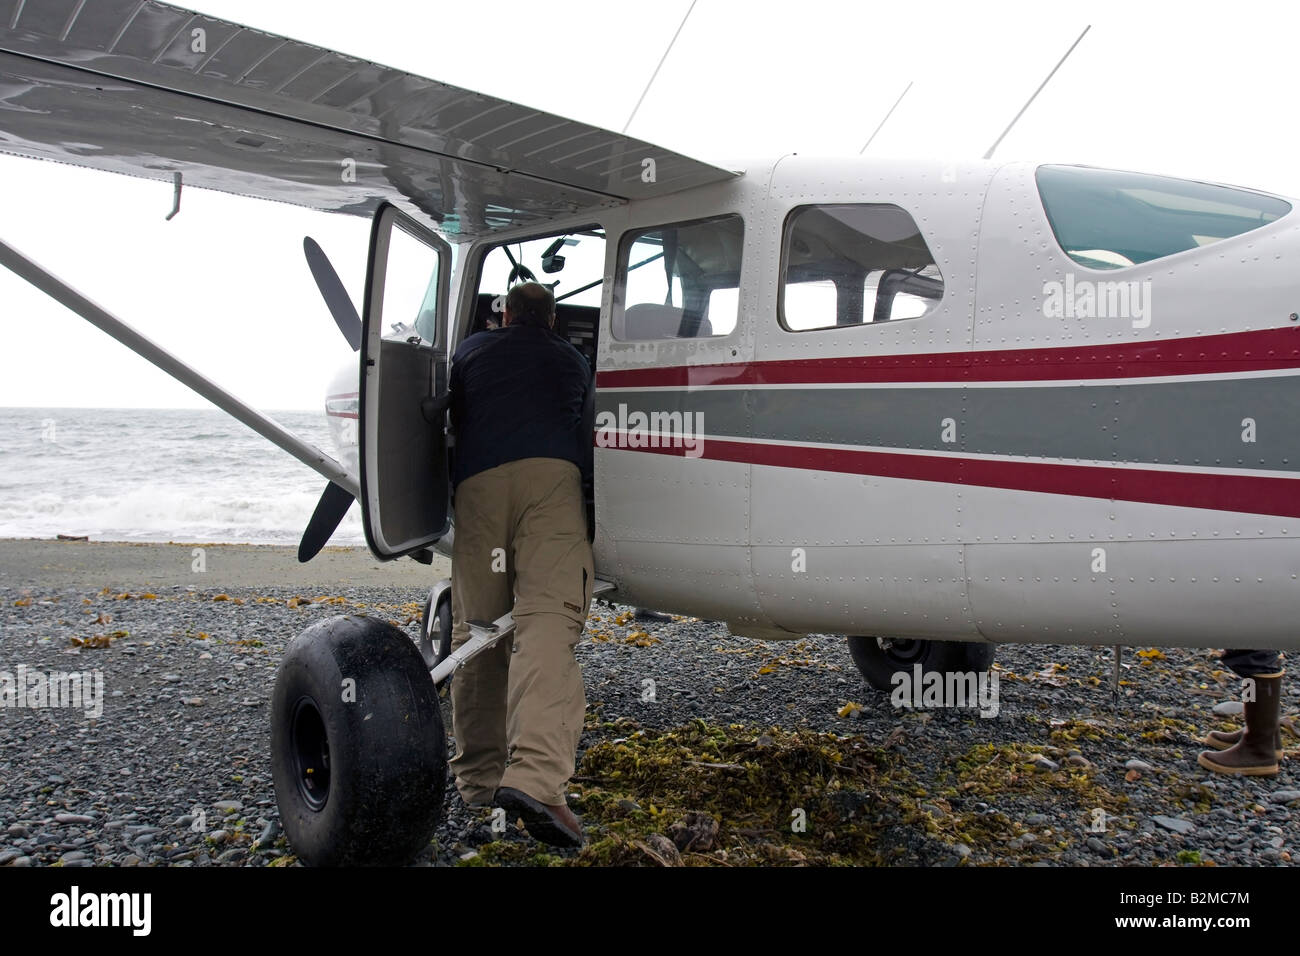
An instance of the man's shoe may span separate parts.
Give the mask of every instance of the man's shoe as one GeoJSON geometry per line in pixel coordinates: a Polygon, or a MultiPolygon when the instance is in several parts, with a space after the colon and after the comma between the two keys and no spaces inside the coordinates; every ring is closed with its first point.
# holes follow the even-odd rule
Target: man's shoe
{"type": "Polygon", "coordinates": [[[521,818],[527,831],[536,839],[553,846],[571,848],[582,847],[585,842],[580,819],[564,804],[554,805],[545,804],[514,788],[502,787],[496,791],[495,804],[505,809],[512,818],[521,818]]]}
{"type": "Polygon", "coordinates": [[[1282,671],[1275,674],[1255,676],[1256,700],[1244,702],[1245,729],[1236,743],[1220,751],[1204,751],[1198,757],[1198,765],[1214,772],[1252,776],[1276,775],[1279,771],[1280,729],[1280,703],[1282,671]]]}

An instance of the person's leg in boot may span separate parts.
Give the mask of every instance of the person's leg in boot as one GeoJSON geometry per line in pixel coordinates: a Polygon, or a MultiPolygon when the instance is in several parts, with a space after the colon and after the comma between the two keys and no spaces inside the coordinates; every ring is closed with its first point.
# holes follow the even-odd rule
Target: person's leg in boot
{"type": "MultiPolygon", "coordinates": [[[[1281,655],[1278,651],[1255,649],[1228,649],[1223,651],[1221,658],[1222,663],[1243,679],[1252,678],[1258,675],[1282,671],[1281,655]]],[[[1211,731],[1197,741],[1216,750],[1225,750],[1238,744],[1244,736],[1244,729],[1231,731],[1211,731]]],[[[1275,743],[1276,758],[1280,761],[1283,757],[1282,727],[1284,722],[1280,721],[1275,743]]],[[[1294,733],[1294,725],[1287,727],[1294,733]]]]}
{"type": "Polygon", "coordinates": [[[1245,727],[1240,741],[1227,749],[1220,751],[1202,751],[1197,762],[1203,767],[1214,772],[1255,776],[1276,775],[1279,771],[1277,748],[1280,714],[1282,671],[1272,674],[1254,675],[1254,699],[1244,700],[1245,727]]]}
{"type": "MultiPolygon", "coordinates": [[[[1231,731],[1223,731],[1213,730],[1197,741],[1215,750],[1225,750],[1239,743],[1244,735],[1243,728],[1231,731]]],[[[1282,736],[1283,731],[1287,729],[1292,737],[1300,738],[1300,730],[1297,730],[1294,718],[1288,717],[1279,720],[1279,730],[1275,745],[1276,756],[1279,761],[1285,758],[1285,742],[1282,736]]]]}
{"type": "MultiPolygon", "coordinates": [[[[470,638],[468,620],[492,621],[511,610],[511,575],[501,567],[510,549],[502,481],[493,468],[461,482],[456,494],[456,528],[453,544],[452,581],[453,651],[470,638]]],[[[462,798],[471,806],[490,806],[507,762],[506,714],[511,640],[503,639],[456,670],[451,683],[453,730],[457,753],[448,763],[462,798]]]]}
{"type": "Polygon", "coordinates": [[[504,467],[520,466],[513,484],[522,503],[513,539],[516,577],[515,646],[510,664],[507,727],[510,757],[495,802],[520,819],[536,839],[560,846],[582,845],[581,822],[566,805],[565,794],[574,766],[585,715],[585,698],[582,674],[573,652],[582,634],[594,574],[578,469],[570,463],[551,459],[527,459],[504,467]]]}

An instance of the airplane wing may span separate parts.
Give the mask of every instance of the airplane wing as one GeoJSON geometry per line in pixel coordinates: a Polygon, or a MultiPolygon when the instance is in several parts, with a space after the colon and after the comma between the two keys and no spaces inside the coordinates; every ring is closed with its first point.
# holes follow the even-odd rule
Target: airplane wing
{"type": "MultiPolygon", "coordinates": [[[[428,221],[454,241],[727,179],[736,174],[596,127],[152,0],[0,0],[0,152],[303,205],[317,210],[372,216],[384,200],[428,221]]],[[[316,470],[331,482],[300,546],[300,561],[315,553],[358,491],[358,480],[343,465],[235,397],[1,240],[0,263],[316,470]]]]}
{"type": "Polygon", "coordinates": [[[293,203],[321,210],[370,216],[383,200],[429,217],[448,238],[469,237],[730,178],[733,173],[613,132],[153,0],[0,0],[0,151],[172,182],[178,171],[184,184],[293,203]]]}

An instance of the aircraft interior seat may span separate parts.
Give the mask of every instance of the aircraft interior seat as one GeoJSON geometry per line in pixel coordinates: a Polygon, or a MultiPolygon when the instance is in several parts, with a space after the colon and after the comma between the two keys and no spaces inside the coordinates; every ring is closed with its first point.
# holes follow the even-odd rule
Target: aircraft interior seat
{"type": "MultiPolygon", "coordinates": [[[[627,307],[621,316],[616,316],[613,330],[615,339],[631,341],[680,338],[684,308],[650,303],[642,303],[627,307]]],[[[701,320],[695,336],[703,337],[712,335],[711,323],[706,318],[701,320]]]]}

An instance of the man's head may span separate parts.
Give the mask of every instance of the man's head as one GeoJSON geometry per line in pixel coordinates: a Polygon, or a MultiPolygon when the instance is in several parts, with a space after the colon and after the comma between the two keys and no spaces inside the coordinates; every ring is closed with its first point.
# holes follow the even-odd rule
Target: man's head
{"type": "Polygon", "coordinates": [[[553,292],[537,282],[525,282],[511,288],[506,298],[503,326],[522,325],[551,328],[555,319],[555,302],[553,292]]]}

